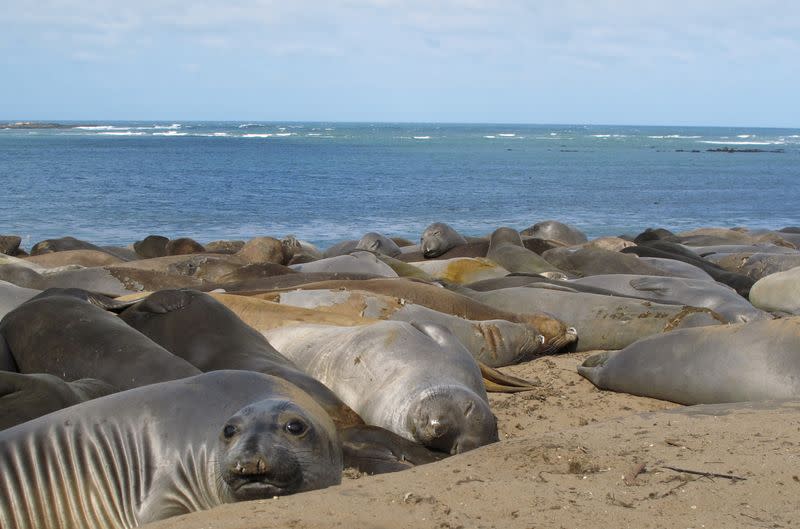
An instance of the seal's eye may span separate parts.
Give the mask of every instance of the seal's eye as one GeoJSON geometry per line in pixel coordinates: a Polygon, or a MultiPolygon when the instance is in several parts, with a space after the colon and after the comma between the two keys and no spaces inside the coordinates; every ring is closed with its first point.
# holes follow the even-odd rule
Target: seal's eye
{"type": "Polygon", "coordinates": [[[237,427],[231,424],[229,424],[224,427],[223,432],[223,436],[227,439],[228,439],[232,437],[237,433],[238,429],[237,427]]]}
{"type": "Polygon", "coordinates": [[[307,426],[302,421],[295,419],[288,421],[285,427],[286,431],[291,434],[298,436],[303,434],[307,430],[307,426]]]}

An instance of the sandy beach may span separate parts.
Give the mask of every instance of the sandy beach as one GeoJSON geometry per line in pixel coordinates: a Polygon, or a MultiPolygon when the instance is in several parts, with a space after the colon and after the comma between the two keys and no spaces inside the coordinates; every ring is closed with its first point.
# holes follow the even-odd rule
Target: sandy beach
{"type": "Polygon", "coordinates": [[[559,527],[567,528],[622,527],[638,528],[791,527],[798,522],[797,494],[800,489],[798,470],[800,419],[799,403],[771,403],[684,407],[667,402],[598,390],[576,373],[575,367],[588,353],[575,353],[545,357],[502,371],[541,381],[541,391],[489,395],[499,426],[501,442],[432,464],[399,473],[374,476],[348,475],[340,486],[288,497],[227,505],[208,511],[162,521],[147,527],[176,529],[203,528],[227,529],[356,527],[365,528],[510,528],[559,527]],[[721,474],[726,478],[693,472],[721,474]]]}

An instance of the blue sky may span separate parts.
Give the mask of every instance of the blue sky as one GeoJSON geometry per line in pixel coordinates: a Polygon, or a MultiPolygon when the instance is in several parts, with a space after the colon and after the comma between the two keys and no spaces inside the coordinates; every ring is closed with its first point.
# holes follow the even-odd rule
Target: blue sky
{"type": "Polygon", "coordinates": [[[128,119],[163,120],[388,121],[782,126],[800,128],[800,1],[640,0],[552,1],[538,0],[251,0],[183,1],[161,0],[6,0],[0,14],[0,120],[93,120],[128,119]]]}

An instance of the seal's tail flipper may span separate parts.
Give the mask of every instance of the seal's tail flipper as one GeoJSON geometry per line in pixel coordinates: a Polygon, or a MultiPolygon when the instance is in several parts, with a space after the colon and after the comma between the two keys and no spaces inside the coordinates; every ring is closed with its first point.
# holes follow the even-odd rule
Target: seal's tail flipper
{"type": "Polygon", "coordinates": [[[503,373],[498,370],[488,366],[481,362],[478,362],[482,374],[485,387],[487,392],[510,393],[535,390],[540,386],[540,382],[533,382],[509,375],[503,373]]]}
{"type": "Polygon", "coordinates": [[[344,466],[369,474],[379,474],[399,471],[443,459],[447,454],[434,452],[418,444],[380,427],[368,425],[360,425],[341,429],[339,435],[341,440],[344,459],[344,466]]]}
{"type": "Polygon", "coordinates": [[[605,351],[589,357],[580,365],[577,368],[578,373],[599,388],[601,388],[600,381],[601,374],[607,362],[617,351],[605,351]]]}

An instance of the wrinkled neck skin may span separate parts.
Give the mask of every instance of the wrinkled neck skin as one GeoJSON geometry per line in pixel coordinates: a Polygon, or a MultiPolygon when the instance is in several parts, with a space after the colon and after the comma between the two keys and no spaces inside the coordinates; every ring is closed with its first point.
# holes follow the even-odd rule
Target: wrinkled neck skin
{"type": "Polygon", "coordinates": [[[59,424],[38,423],[36,428],[22,429],[0,442],[0,526],[4,529],[128,529],[173,516],[210,508],[233,499],[219,476],[216,439],[191,443],[182,435],[169,440],[172,446],[166,445],[161,431],[147,418],[134,424],[109,421],[99,424],[77,420],[59,424]]]}
{"type": "Polygon", "coordinates": [[[217,440],[197,446],[184,446],[181,451],[175,450],[174,457],[169,457],[176,463],[163,469],[161,478],[154,484],[154,491],[140,509],[138,519],[140,525],[175,516],[210,509],[224,503],[231,503],[236,501],[222,477],[220,466],[221,457],[217,449],[217,440]]]}

